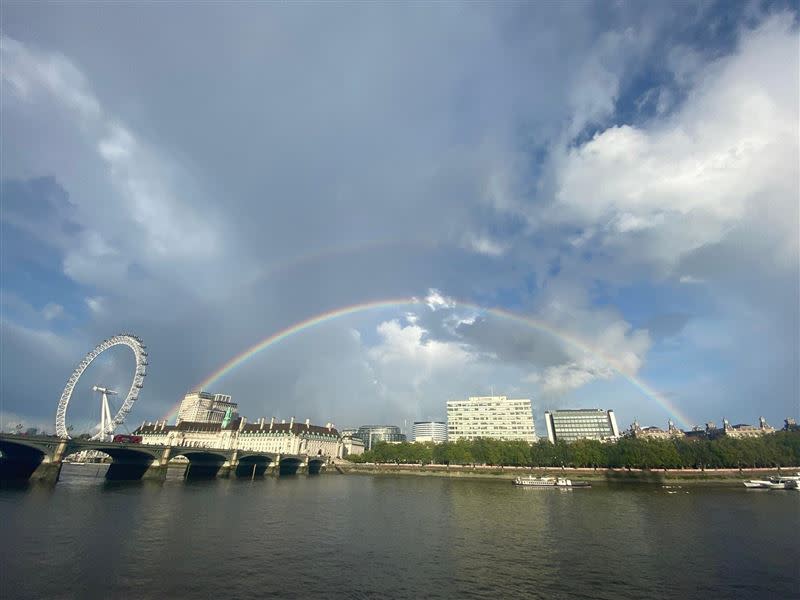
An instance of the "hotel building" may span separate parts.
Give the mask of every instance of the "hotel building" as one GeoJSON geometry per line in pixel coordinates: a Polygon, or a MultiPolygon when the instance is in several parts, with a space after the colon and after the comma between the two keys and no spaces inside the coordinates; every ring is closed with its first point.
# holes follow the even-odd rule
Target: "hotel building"
{"type": "Polygon", "coordinates": [[[414,422],[412,428],[413,442],[430,442],[439,443],[446,442],[448,438],[447,423],[443,422],[426,421],[422,422],[414,422]]]}
{"type": "Polygon", "coordinates": [[[210,423],[181,421],[175,425],[167,425],[165,420],[152,423],[144,423],[132,433],[142,436],[142,444],[163,445],[182,447],[249,450],[285,454],[303,454],[336,457],[341,456],[341,445],[338,431],[329,423],[324,426],[311,425],[308,419],[303,423],[296,423],[292,417],[290,422],[276,423],[274,418],[268,421],[263,418],[249,424],[246,418],[238,417],[227,423],[210,423]]]}
{"type": "Polygon", "coordinates": [[[199,423],[222,423],[227,413],[229,419],[235,419],[238,415],[238,404],[231,401],[231,396],[223,394],[212,394],[202,391],[194,391],[185,395],[178,411],[176,425],[184,421],[199,423]]]}
{"type": "Polygon", "coordinates": [[[558,441],[573,442],[579,439],[610,440],[617,440],[620,436],[615,416],[613,410],[591,409],[571,409],[565,410],[546,411],[544,415],[548,438],[551,443],[558,441]]]}
{"type": "Polygon", "coordinates": [[[531,399],[509,399],[505,396],[485,396],[483,397],[471,397],[466,400],[455,400],[447,401],[447,439],[452,442],[462,439],[471,440],[481,438],[491,438],[503,440],[519,440],[531,443],[536,441],[531,399]]]}

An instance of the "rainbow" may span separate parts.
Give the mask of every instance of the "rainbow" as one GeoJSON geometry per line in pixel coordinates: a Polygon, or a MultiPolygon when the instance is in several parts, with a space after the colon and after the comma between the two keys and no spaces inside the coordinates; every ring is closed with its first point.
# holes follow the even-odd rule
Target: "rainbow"
{"type": "MultiPolygon", "coordinates": [[[[316,315],[294,324],[263,339],[229,360],[208,376],[192,389],[208,389],[220,379],[231,372],[257,354],[292,336],[319,325],[345,316],[372,310],[395,308],[423,304],[424,300],[413,298],[388,299],[359,303],[335,309],[316,315]]],[[[454,305],[468,308],[519,323],[552,336],[559,340],[600,359],[639,390],[647,397],[652,399],[683,426],[688,427],[692,421],[666,397],[640,379],[631,374],[615,359],[590,346],[584,341],[567,332],[555,328],[546,322],[499,308],[487,308],[468,302],[456,301],[454,305]]],[[[178,402],[162,419],[171,420],[176,417],[180,402],[178,402]]]]}

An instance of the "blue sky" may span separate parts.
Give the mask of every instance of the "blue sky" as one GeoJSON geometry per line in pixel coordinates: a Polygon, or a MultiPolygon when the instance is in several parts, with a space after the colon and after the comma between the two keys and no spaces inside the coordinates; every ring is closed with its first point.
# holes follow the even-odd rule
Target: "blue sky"
{"type": "MultiPolygon", "coordinates": [[[[350,425],[444,417],[445,400],[491,392],[532,398],[540,430],[543,409],[582,406],[614,408],[621,423],[664,424],[673,414],[629,382],[631,377],[644,381],[691,421],[773,422],[800,415],[798,237],[798,9],[796,3],[455,4],[270,4],[204,5],[189,12],[179,5],[4,3],[2,7],[1,205],[0,430],[20,422],[52,429],[56,402],[73,367],[96,343],[120,331],[136,331],[149,346],[151,367],[131,422],[160,417],[190,388],[255,342],[309,317],[352,304],[412,296],[420,302],[334,319],[277,344],[218,381],[213,391],[233,394],[244,414],[350,425]],[[499,307],[545,323],[594,350],[590,351],[471,307],[499,307]]],[[[91,384],[125,387],[131,360],[122,350],[92,369],[67,413],[77,426],[99,415],[91,384]]]]}

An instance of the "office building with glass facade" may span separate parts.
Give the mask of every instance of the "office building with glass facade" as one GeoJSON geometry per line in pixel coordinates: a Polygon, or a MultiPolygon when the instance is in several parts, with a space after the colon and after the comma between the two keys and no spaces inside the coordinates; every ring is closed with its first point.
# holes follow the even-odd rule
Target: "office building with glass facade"
{"type": "Polygon", "coordinates": [[[610,440],[617,440],[620,435],[615,416],[613,410],[593,409],[570,409],[566,410],[545,411],[544,415],[548,438],[551,443],[558,441],[573,442],[579,439],[610,440]]]}
{"type": "Polygon", "coordinates": [[[367,450],[371,450],[374,444],[380,442],[396,443],[406,441],[406,437],[401,431],[399,427],[391,425],[365,425],[358,428],[354,436],[362,440],[367,450]]]}

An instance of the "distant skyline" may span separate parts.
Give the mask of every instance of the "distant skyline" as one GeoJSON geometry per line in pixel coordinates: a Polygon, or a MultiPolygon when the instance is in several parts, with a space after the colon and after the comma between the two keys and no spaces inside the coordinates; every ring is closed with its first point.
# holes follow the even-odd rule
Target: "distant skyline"
{"type": "MultiPolygon", "coordinates": [[[[129,426],[167,416],[189,389],[231,394],[242,414],[351,425],[445,419],[445,401],[490,393],[532,399],[538,432],[546,409],[581,407],[613,409],[623,430],[635,419],[644,424],[756,423],[760,414],[778,428],[786,417],[800,418],[800,70],[797,2],[761,2],[514,4],[201,4],[190,11],[180,4],[9,3],[2,7],[0,129],[0,430],[18,423],[53,429],[57,400],[74,365],[100,341],[122,331],[136,332],[148,346],[150,366],[129,426]]],[[[84,427],[100,413],[91,385],[128,388],[133,360],[121,348],[91,367],[69,406],[68,421],[84,427]]]]}

